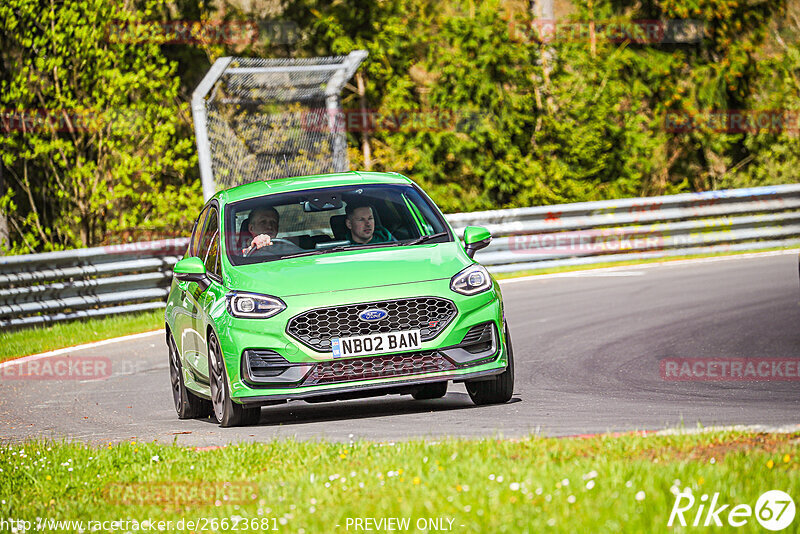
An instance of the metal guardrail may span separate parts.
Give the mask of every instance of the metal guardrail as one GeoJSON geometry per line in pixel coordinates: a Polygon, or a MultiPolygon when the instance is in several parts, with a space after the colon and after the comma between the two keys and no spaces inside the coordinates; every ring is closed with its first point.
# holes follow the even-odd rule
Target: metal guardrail
{"type": "Polygon", "coordinates": [[[641,198],[456,214],[448,216],[450,223],[459,231],[469,225],[486,226],[495,238],[490,246],[476,254],[476,259],[495,273],[664,257],[764,249],[778,247],[800,246],[800,184],[785,185],[641,198]]]}
{"type": "MultiPolygon", "coordinates": [[[[486,226],[495,237],[489,247],[478,252],[475,258],[495,273],[545,268],[731,251],[752,250],[800,245],[800,184],[787,185],[654,197],[453,214],[446,217],[460,236],[467,225],[486,226]]],[[[188,238],[182,238],[22,256],[0,257],[0,327],[16,327],[86,317],[109,315],[163,307],[172,275],[172,267],[188,247],[188,238]]]]}
{"type": "Polygon", "coordinates": [[[188,244],[188,238],[181,238],[29,255],[0,257],[0,328],[17,327],[88,317],[94,317],[163,308],[172,278],[172,267],[184,253],[188,244]]]}

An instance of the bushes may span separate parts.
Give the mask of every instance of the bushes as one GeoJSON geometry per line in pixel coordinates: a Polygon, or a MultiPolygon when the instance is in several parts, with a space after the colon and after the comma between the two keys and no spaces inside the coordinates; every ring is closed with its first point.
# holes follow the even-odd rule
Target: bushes
{"type": "Polygon", "coordinates": [[[348,132],[352,168],[403,172],[421,184],[445,211],[457,212],[792,182],[800,157],[797,123],[787,129],[724,131],[705,124],[682,131],[668,126],[667,117],[692,118],[743,110],[798,110],[800,99],[800,46],[796,40],[798,15],[786,16],[787,0],[757,3],[734,0],[573,0],[571,11],[560,20],[572,20],[589,33],[542,42],[533,30],[525,2],[459,0],[445,4],[428,0],[303,0],[283,1],[276,18],[297,25],[299,40],[288,45],[256,40],[250,44],[174,45],[114,42],[106,31],[111,22],[168,19],[260,20],[258,1],[250,14],[221,2],[218,6],[151,0],[136,12],[96,0],[77,0],[40,9],[34,0],[13,0],[0,5],[0,108],[61,116],[65,113],[107,116],[91,128],[80,129],[35,127],[33,132],[12,132],[0,140],[3,173],[0,179],[0,212],[9,218],[12,252],[25,252],[93,245],[109,233],[132,227],[184,233],[202,201],[187,96],[215,58],[223,55],[302,56],[342,54],[361,47],[370,52],[360,71],[366,89],[362,98],[353,87],[344,94],[343,108],[391,119],[373,130],[348,132]],[[617,38],[604,33],[602,21],[635,28],[633,21],[690,19],[701,24],[700,40],[679,43],[617,38]]]}
{"type": "Polygon", "coordinates": [[[0,209],[8,217],[12,230],[10,253],[43,251],[96,245],[107,233],[135,227],[190,230],[192,215],[201,202],[187,103],[179,102],[175,65],[165,61],[156,42],[115,40],[111,24],[131,24],[144,15],[101,0],[83,0],[49,4],[45,9],[36,0],[11,0],[0,5],[2,76],[0,80],[0,107],[6,111],[8,133],[0,139],[0,146],[6,189],[0,199],[0,209]]]}

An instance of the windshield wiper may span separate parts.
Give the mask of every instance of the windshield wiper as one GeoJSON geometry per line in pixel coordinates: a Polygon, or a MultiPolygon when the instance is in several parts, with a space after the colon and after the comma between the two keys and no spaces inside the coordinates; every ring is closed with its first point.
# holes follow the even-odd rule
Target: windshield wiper
{"type": "Polygon", "coordinates": [[[398,242],[398,245],[407,246],[414,245],[426,242],[436,238],[447,236],[449,234],[446,232],[440,232],[438,233],[422,236],[411,241],[403,242],[398,242]]]}
{"type": "Polygon", "coordinates": [[[419,237],[411,241],[400,241],[369,244],[355,245],[356,244],[341,245],[333,247],[290,254],[282,256],[280,259],[284,259],[317,255],[348,250],[360,250],[372,248],[377,248],[391,246],[405,246],[414,245],[426,242],[436,238],[447,236],[447,232],[440,232],[433,234],[419,237]]]}
{"type": "Polygon", "coordinates": [[[303,252],[294,253],[282,256],[280,259],[292,258],[299,257],[310,256],[322,254],[330,252],[336,252],[346,250],[352,248],[350,245],[340,245],[333,247],[307,251],[303,252]]]}
{"type": "Polygon", "coordinates": [[[353,245],[351,244],[313,250],[285,255],[280,258],[281,259],[300,257],[317,255],[332,252],[337,252],[347,250],[359,250],[369,248],[373,248],[385,245],[385,243],[380,244],[360,245],[353,245]]]}

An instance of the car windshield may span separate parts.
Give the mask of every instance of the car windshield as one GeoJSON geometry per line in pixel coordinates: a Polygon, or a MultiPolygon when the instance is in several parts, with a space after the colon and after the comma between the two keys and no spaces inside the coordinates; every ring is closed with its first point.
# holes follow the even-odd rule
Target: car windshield
{"type": "Polygon", "coordinates": [[[416,188],[410,185],[380,185],[376,184],[333,187],[262,196],[233,203],[226,207],[226,248],[228,257],[233,266],[278,260],[283,258],[334,252],[351,249],[401,246],[452,241],[452,236],[438,209],[416,188]]]}

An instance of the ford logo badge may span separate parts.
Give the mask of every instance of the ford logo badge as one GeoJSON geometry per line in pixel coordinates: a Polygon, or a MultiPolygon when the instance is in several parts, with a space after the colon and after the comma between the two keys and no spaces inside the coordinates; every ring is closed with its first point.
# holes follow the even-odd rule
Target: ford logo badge
{"type": "Polygon", "coordinates": [[[362,312],[358,315],[361,320],[369,322],[376,321],[383,319],[388,315],[387,311],[380,309],[369,309],[362,312]]]}

